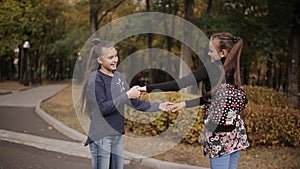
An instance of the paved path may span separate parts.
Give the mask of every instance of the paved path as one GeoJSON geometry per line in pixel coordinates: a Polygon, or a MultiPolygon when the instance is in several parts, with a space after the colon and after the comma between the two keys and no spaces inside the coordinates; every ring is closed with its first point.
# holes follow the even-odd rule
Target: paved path
{"type": "MultiPolygon", "coordinates": [[[[46,168],[71,168],[75,169],[84,168],[91,168],[90,161],[90,154],[88,148],[83,146],[82,142],[85,136],[67,127],[40,109],[39,105],[41,101],[52,96],[67,86],[68,85],[48,85],[34,88],[23,91],[0,96],[0,169],[13,168],[46,168]]],[[[160,169],[202,169],[204,168],[165,162],[149,158],[140,160],[126,158],[124,169],[149,169],[153,168],[160,169]]]]}
{"type": "Polygon", "coordinates": [[[1,141],[0,146],[0,168],[3,169],[31,169],[29,168],[36,169],[86,169],[91,168],[90,159],[73,156],[68,155],[51,151],[48,151],[30,146],[3,141],[1,141]]]}
{"type": "Polygon", "coordinates": [[[60,133],[51,126],[45,122],[42,118],[37,115],[34,108],[14,107],[0,107],[0,129],[5,130],[11,131],[43,137],[69,141],[75,141],[71,139],[60,133]]]}
{"type": "Polygon", "coordinates": [[[5,95],[2,95],[0,98],[0,106],[5,106],[24,107],[35,107],[38,103],[40,101],[50,97],[55,94],[59,91],[66,87],[67,85],[63,84],[65,85],[47,85],[34,88],[30,89],[20,92],[13,93],[5,95]]]}

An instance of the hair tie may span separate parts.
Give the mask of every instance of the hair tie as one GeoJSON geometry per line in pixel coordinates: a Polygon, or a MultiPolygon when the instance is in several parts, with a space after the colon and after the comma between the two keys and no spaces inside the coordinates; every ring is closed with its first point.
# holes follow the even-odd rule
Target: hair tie
{"type": "Polygon", "coordinates": [[[92,41],[93,45],[95,45],[95,46],[101,42],[102,41],[98,38],[94,38],[92,41]]]}
{"type": "Polygon", "coordinates": [[[236,43],[241,39],[239,36],[234,36],[232,39],[233,42],[236,43]]]}

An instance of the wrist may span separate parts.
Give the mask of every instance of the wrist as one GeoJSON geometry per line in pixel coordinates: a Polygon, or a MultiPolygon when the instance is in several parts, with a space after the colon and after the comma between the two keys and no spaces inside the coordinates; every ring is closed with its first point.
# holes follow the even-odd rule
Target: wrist
{"type": "Polygon", "coordinates": [[[128,92],[127,90],[126,94],[129,99],[131,98],[129,90],[128,92]]]}
{"type": "Polygon", "coordinates": [[[187,107],[186,106],[186,103],[185,102],[181,102],[183,108],[187,107]]]}

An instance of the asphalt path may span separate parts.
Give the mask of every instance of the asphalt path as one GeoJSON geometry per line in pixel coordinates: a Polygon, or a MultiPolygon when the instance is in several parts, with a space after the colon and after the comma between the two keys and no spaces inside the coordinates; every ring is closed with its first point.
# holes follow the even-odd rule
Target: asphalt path
{"type": "MultiPolygon", "coordinates": [[[[91,160],[87,158],[69,155],[37,148],[21,144],[18,144],[1,140],[0,141],[0,169],[68,169],[87,169],[91,168],[91,160]]],[[[67,137],[59,132],[47,123],[36,114],[34,108],[26,107],[6,107],[8,106],[0,107],[0,129],[21,133],[44,137],[53,139],[69,141],[75,141],[67,137]]],[[[123,169],[151,169],[136,162],[131,162],[125,165],[123,169]]]]}
{"type": "Polygon", "coordinates": [[[38,136],[62,140],[73,141],[75,141],[67,137],[56,130],[37,115],[34,108],[22,107],[0,107],[0,128],[6,130],[24,133],[26,134],[30,134],[38,136]]]}
{"type": "Polygon", "coordinates": [[[73,156],[65,155],[65,154],[48,151],[20,144],[12,143],[4,141],[0,141],[0,169],[87,169],[91,168],[91,164],[90,159],[73,156]]]}
{"type": "MultiPolygon", "coordinates": [[[[19,92],[14,92],[4,95],[0,95],[0,169],[30,169],[34,168],[53,169],[66,169],[70,168],[75,169],[86,169],[91,168],[91,162],[89,148],[82,146],[86,136],[65,126],[60,122],[50,116],[39,108],[39,103],[44,100],[52,96],[67,86],[68,85],[46,85],[19,92]]],[[[201,167],[166,162],[150,158],[137,159],[129,157],[125,159],[124,169],[198,169],[205,169],[201,167]]],[[[127,155],[131,156],[130,152],[127,152],[127,155]]]]}

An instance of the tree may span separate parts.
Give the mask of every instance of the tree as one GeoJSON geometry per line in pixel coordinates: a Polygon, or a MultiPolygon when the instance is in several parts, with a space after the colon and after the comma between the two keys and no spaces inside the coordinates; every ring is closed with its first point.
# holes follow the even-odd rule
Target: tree
{"type": "Polygon", "coordinates": [[[109,12],[111,12],[119,7],[125,0],[121,0],[116,3],[114,2],[116,4],[112,4],[111,5],[112,1],[98,0],[89,0],[90,12],[90,30],[93,34],[95,32],[99,29],[99,25],[100,25],[102,20],[107,16],[109,12]],[[102,11],[102,15],[101,15],[99,20],[98,18],[99,14],[101,10],[103,10],[105,11],[102,11]],[[106,8],[104,10],[104,4],[107,3],[108,5],[109,6],[105,6],[106,8]]]}
{"type": "Polygon", "coordinates": [[[296,3],[292,6],[294,6],[293,15],[293,23],[291,33],[291,45],[292,51],[290,59],[289,57],[288,68],[288,92],[290,100],[292,103],[294,107],[299,107],[299,98],[298,94],[299,92],[298,85],[299,79],[299,64],[300,50],[299,52],[300,46],[300,15],[298,11],[300,7],[300,2],[296,0],[296,3]]]}
{"type": "MultiPolygon", "coordinates": [[[[192,51],[184,44],[182,44],[181,52],[181,56],[180,71],[179,76],[182,77],[186,75],[191,72],[184,68],[185,63],[189,68],[192,68],[193,66],[192,51]]],[[[194,0],[184,0],[184,19],[186,19],[188,21],[193,22],[194,16],[194,0]]],[[[184,38],[187,39],[193,39],[191,38],[192,34],[191,33],[187,31],[188,32],[184,32],[184,38]]],[[[187,93],[191,93],[192,88],[186,88],[182,90],[182,92],[187,93]]],[[[185,28],[184,30],[186,30],[185,28]]]]}
{"type": "Polygon", "coordinates": [[[90,31],[92,32],[96,32],[98,28],[98,18],[99,12],[101,8],[101,1],[99,0],[89,0],[90,12],[90,31]]]}
{"type": "MultiPolygon", "coordinates": [[[[37,0],[23,1],[14,1],[4,0],[6,1],[1,1],[0,10],[3,17],[0,18],[1,28],[2,28],[1,35],[3,38],[1,49],[5,51],[13,51],[11,50],[6,50],[4,47],[8,49],[15,48],[15,46],[23,46],[24,41],[30,41],[30,48],[28,51],[29,61],[28,63],[30,68],[29,72],[31,83],[41,82],[42,64],[43,58],[46,54],[49,46],[62,36],[64,32],[65,24],[64,16],[62,15],[62,11],[65,11],[64,8],[59,0],[47,0],[41,1],[37,0]]],[[[20,76],[21,80],[24,75],[24,71],[20,76]]],[[[21,59],[21,65],[24,60],[25,59],[21,59]]]]}

